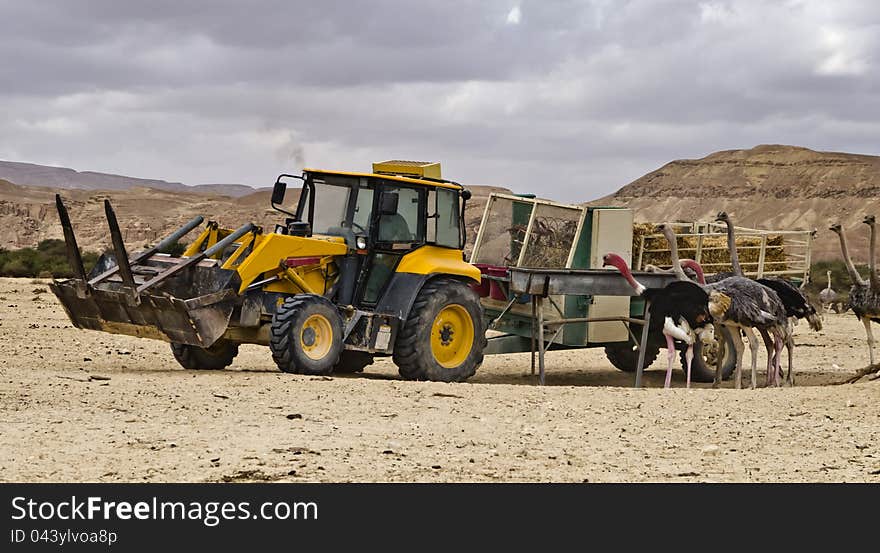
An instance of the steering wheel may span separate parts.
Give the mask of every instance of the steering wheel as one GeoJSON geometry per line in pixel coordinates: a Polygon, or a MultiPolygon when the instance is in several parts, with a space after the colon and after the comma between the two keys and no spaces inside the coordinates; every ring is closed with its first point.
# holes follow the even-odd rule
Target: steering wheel
{"type": "Polygon", "coordinates": [[[356,226],[356,230],[360,230],[361,232],[366,233],[366,229],[364,227],[357,223],[352,221],[350,224],[352,228],[355,228],[356,226]]]}

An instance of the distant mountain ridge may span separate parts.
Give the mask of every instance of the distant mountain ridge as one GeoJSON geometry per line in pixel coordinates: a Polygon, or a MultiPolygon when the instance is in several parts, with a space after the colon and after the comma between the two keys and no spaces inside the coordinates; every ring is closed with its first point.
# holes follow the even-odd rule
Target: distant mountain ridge
{"type": "Polygon", "coordinates": [[[847,231],[849,246],[857,263],[867,260],[867,226],[861,223],[864,214],[880,214],[880,156],[817,151],[797,146],[766,144],[747,149],[718,151],[699,159],[684,159],[672,161],[624,186],[612,195],[588,202],[589,205],[610,205],[631,207],[638,222],[689,221],[713,220],[718,211],[726,210],[737,225],[762,229],[817,230],[813,250],[813,260],[841,259],[837,236],[827,229],[833,223],[840,222],[847,231]]]}
{"type": "Polygon", "coordinates": [[[189,185],[157,179],[149,179],[89,171],[78,171],[68,168],[9,161],[0,161],[0,179],[22,186],[39,186],[63,189],[96,190],[126,190],[137,187],[145,187],[163,190],[204,194],[213,194],[237,197],[248,195],[262,189],[240,184],[207,184],[189,185]]]}

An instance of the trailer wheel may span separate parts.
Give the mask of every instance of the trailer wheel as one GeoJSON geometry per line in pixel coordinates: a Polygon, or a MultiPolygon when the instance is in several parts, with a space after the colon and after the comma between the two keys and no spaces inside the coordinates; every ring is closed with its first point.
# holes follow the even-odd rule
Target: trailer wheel
{"type": "Polygon", "coordinates": [[[483,351],[487,344],[483,322],[482,308],[475,292],[464,283],[446,278],[439,278],[426,283],[418,294],[407,319],[395,340],[393,359],[402,377],[408,380],[425,380],[449,382],[464,381],[473,375],[483,360],[483,351]]]}
{"type": "MultiPolygon", "coordinates": [[[[736,354],[732,336],[726,326],[720,326],[720,334],[723,340],[723,346],[721,341],[716,342],[715,347],[707,347],[698,339],[694,345],[694,359],[692,365],[691,380],[698,382],[713,382],[715,376],[718,347],[722,345],[722,378],[726,380],[731,376],[735,369],[736,363],[736,354]]],[[[682,370],[687,371],[686,350],[681,350],[680,355],[682,370]]]]}
{"type": "Polygon", "coordinates": [[[372,354],[363,351],[345,350],[341,354],[339,360],[333,369],[334,373],[346,374],[362,372],[366,366],[371,365],[374,360],[372,354]]]}
{"type": "MultiPolygon", "coordinates": [[[[634,372],[638,361],[639,351],[638,347],[631,342],[624,343],[605,346],[605,353],[608,360],[618,369],[625,372],[634,372]]],[[[656,359],[660,350],[659,346],[649,343],[646,348],[646,350],[643,368],[650,366],[656,359]]]]}
{"type": "Polygon", "coordinates": [[[238,353],[239,344],[231,341],[221,339],[217,341],[209,348],[204,348],[197,346],[172,342],[171,349],[175,358],[183,368],[197,370],[220,370],[230,365],[238,353]]]}
{"type": "Polygon", "coordinates": [[[331,374],[340,357],[343,348],[342,337],[342,319],[334,305],[319,295],[303,294],[286,298],[273,317],[270,330],[270,347],[274,360],[281,371],[289,373],[313,375],[326,375],[331,374]]]}

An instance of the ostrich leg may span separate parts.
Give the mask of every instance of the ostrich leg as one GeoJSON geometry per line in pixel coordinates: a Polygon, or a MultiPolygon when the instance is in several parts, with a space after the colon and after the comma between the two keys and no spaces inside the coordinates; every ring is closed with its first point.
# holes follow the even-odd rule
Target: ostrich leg
{"type": "MultiPolygon", "coordinates": [[[[774,344],[775,358],[775,362],[773,370],[773,382],[774,386],[779,387],[782,385],[780,375],[782,371],[781,368],[781,356],[782,350],[785,345],[785,339],[784,334],[779,330],[774,331],[775,339],[774,344]]],[[[769,380],[769,374],[768,376],[768,382],[769,380]]]]}
{"type": "Polygon", "coordinates": [[[749,346],[751,354],[751,381],[750,386],[752,390],[756,387],[757,377],[757,358],[759,347],[756,336],[753,329],[747,327],[743,329],[749,342],[749,346]]]}
{"type": "Polygon", "coordinates": [[[664,388],[671,388],[671,379],[673,363],[675,355],[675,347],[673,338],[669,335],[665,335],[667,344],[668,369],[667,370],[664,388]]]}
{"type": "Polygon", "coordinates": [[[731,328],[736,354],[735,383],[735,389],[742,389],[742,370],[745,347],[741,336],[739,327],[733,327],[731,328]]]}
{"type": "Polygon", "coordinates": [[[691,375],[691,370],[693,358],[694,358],[693,345],[689,344],[686,351],[685,355],[687,364],[687,374],[686,387],[690,389],[691,375]]]}
{"type": "Polygon", "coordinates": [[[723,365],[723,361],[726,345],[726,341],[721,330],[721,326],[716,324],[714,329],[717,342],[716,357],[716,371],[712,386],[715,390],[720,387],[722,381],[723,365]]]}
{"type": "Polygon", "coordinates": [[[792,354],[794,346],[794,341],[791,332],[788,332],[786,336],[786,341],[785,343],[787,351],[788,357],[788,373],[786,379],[787,382],[792,388],[795,384],[794,379],[792,354]]]}
{"type": "Polygon", "coordinates": [[[762,338],[767,352],[767,369],[768,381],[765,382],[765,386],[769,385],[769,376],[774,366],[775,368],[775,362],[773,354],[774,350],[774,343],[769,332],[765,329],[759,329],[762,338]]]}
{"type": "Polygon", "coordinates": [[[874,353],[873,349],[874,345],[874,339],[871,326],[871,321],[869,317],[863,317],[862,321],[865,327],[867,337],[867,341],[869,349],[869,355],[870,365],[873,366],[875,362],[874,359],[874,353]]]}

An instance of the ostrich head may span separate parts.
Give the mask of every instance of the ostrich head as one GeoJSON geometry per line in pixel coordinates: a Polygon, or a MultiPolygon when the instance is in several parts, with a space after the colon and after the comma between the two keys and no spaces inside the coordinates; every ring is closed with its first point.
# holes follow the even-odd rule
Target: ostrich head
{"type": "Polygon", "coordinates": [[[682,259],[681,262],[682,267],[691,269],[695,272],[697,277],[697,281],[701,284],[705,285],[706,283],[703,270],[700,264],[694,260],[690,259],[682,259]]]}
{"type": "Polygon", "coordinates": [[[840,234],[842,228],[840,223],[835,223],[830,226],[829,229],[830,230],[836,233],[840,234]]]}
{"type": "Polygon", "coordinates": [[[628,266],[626,262],[622,257],[617,254],[613,253],[606,253],[603,257],[603,267],[608,266],[612,266],[618,269],[622,273],[623,273],[629,270],[628,266]]]}
{"type": "Polygon", "coordinates": [[[729,215],[724,211],[722,211],[717,214],[715,218],[716,222],[724,222],[726,223],[730,221],[729,215]]]}
{"type": "Polygon", "coordinates": [[[862,223],[869,225],[874,225],[875,223],[875,216],[873,215],[866,215],[863,219],[862,223]]]}
{"type": "Polygon", "coordinates": [[[635,289],[637,293],[641,294],[645,291],[645,287],[640,283],[635,280],[631,273],[629,266],[623,258],[617,254],[613,253],[608,253],[603,256],[603,266],[612,266],[618,269],[618,270],[631,286],[635,289]]]}
{"type": "Polygon", "coordinates": [[[657,225],[657,230],[661,233],[670,241],[675,241],[676,239],[674,231],[671,226],[667,223],[664,223],[657,225]]]}

